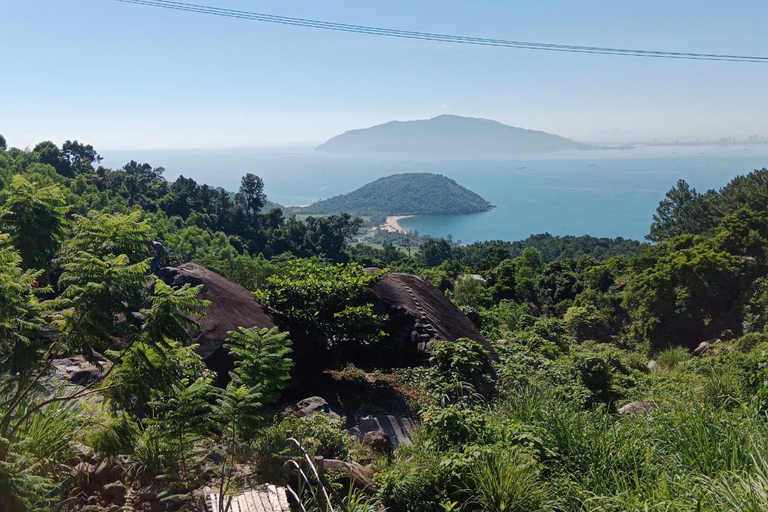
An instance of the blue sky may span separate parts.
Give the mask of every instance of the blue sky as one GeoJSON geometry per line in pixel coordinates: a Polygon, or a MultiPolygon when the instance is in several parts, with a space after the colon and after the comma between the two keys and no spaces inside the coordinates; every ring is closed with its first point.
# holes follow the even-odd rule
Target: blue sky
{"type": "MultiPolygon", "coordinates": [[[[388,121],[427,118],[443,113],[492,118],[511,125],[543,130],[586,141],[619,141],[757,134],[768,135],[768,64],[704,62],[566,54],[433,43],[304,29],[164,10],[103,0],[0,0],[0,99],[0,130],[12,145],[22,147],[44,140],[79,139],[102,149],[229,147],[318,143],[345,130],[388,121]]],[[[326,0],[196,0],[207,5],[347,23],[454,34],[556,43],[699,52],[768,55],[768,2],[762,0],[736,2],[675,0],[634,2],[591,0],[586,1],[390,0],[385,2],[326,0]]]]}

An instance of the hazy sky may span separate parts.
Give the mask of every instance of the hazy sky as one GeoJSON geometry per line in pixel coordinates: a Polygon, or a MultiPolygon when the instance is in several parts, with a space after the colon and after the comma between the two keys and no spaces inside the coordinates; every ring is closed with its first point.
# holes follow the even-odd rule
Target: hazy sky
{"type": "MultiPolygon", "coordinates": [[[[444,113],[491,118],[511,125],[543,130],[586,141],[622,141],[639,139],[758,134],[768,135],[768,64],[686,61],[556,53],[422,42],[281,26],[125,4],[107,0],[0,0],[0,131],[11,145],[22,147],[44,140],[76,139],[94,144],[97,149],[220,147],[318,143],[340,132],[392,120],[427,118],[444,113]]],[[[581,1],[561,0],[385,0],[196,0],[207,5],[346,23],[453,34],[557,43],[696,52],[768,55],[768,0],[731,2],[710,0],[581,1]]]]}

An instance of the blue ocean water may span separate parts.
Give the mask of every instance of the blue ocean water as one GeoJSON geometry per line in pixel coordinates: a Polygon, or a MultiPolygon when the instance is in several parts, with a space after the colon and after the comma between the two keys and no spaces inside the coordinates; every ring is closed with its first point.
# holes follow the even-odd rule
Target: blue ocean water
{"type": "Polygon", "coordinates": [[[629,150],[583,151],[562,153],[552,156],[515,159],[449,160],[335,155],[304,148],[104,151],[105,166],[119,167],[131,159],[166,168],[165,178],[172,180],[181,175],[215,186],[237,190],[241,175],[250,172],[263,177],[269,199],[285,205],[301,205],[351,191],[379,177],[402,172],[431,172],[443,174],[481,195],[496,206],[492,211],[473,215],[417,217],[401,220],[404,228],[435,236],[451,235],[464,243],[495,239],[512,241],[525,238],[531,234],[546,232],[558,235],[589,235],[642,239],[648,231],[656,206],[678,179],[685,179],[699,191],[721,187],[737,175],[768,166],[768,145],[739,146],[641,147],[629,150]]]}

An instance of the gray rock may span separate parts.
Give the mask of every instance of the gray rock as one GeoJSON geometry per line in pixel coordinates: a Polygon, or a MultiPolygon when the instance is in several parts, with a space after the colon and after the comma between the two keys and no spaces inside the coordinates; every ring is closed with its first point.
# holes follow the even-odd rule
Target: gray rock
{"type": "Polygon", "coordinates": [[[340,416],[332,410],[326,400],[318,396],[313,396],[299,401],[295,406],[287,408],[284,412],[284,415],[293,415],[299,417],[310,417],[318,413],[323,414],[333,419],[340,419],[340,416]]]}
{"type": "Polygon", "coordinates": [[[362,443],[365,447],[366,446],[376,453],[387,454],[391,454],[394,448],[393,444],[388,435],[382,431],[370,431],[365,434],[362,443]]]}
{"type": "Polygon", "coordinates": [[[639,416],[643,416],[653,411],[659,409],[659,405],[653,402],[640,401],[636,401],[625,405],[616,412],[620,415],[639,416]]]}
{"type": "Polygon", "coordinates": [[[54,359],[52,365],[55,371],[55,376],[60,379],[75,385],[84,386],[101,379],[111,365],[107,360],[99,360],[95,363],[90,362],[83,355],[77,355],[68,358],[54,359]]]}
{"type": "Polygon", "coordinates": [[[646,367],[648,372],[651,373],[659,369],[659,365],[657,361],[656,360],[652,360],[648,362],[646,367]]]}
{"type": "Polygon", "coordinates": [[[362,441],[364,440],[366,435],[371,432],[382,432],[387,436],[395,448],[401,444],[408,446],[412,445],[412,438],[416,427],[415,423],[411,418],[388,415],[369,416],[359,417],[357,426],[349,431],[355,435],[362,441]]]}
{"type": "Polygon", "coordinates": [[[693,354],[698,357],[703,355],[709,348],[713,344],[720,342],[721,340],[717,338],[703,341],[694,349],[693,354]]]}

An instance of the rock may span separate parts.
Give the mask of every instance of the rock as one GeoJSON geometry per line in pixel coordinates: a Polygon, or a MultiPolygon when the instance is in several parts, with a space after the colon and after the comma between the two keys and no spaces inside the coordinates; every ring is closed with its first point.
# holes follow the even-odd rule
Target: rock
{"type": "Polygon", "coordinates": [[[428,334],[430,339],[454,341],[460,338],[469,338],[481,344],[491,355],[494,360],[498,357],[491,344],[483,337],[469,318],[460,310],[437,288],[418,276],[401,273],[387,273],[380,278],[378,282],[364,293],[363,298],[372,305],[375,314],[388,314],[388,320],[384,327],[391,347],[403,347],[400,351],[394,354],[394,358],[404,361],[415,360],[424,356],[423,351],[428,349],[428,341],[423,338],[428,334]]]}
{"type": "Polygon", "coordinates": [[[710,345],[720,342],[721,340],[717,338],[703,341],[694,349],[693,354],[698,357],[702,356],[705,352],[709,349],[710,345]]]}
{"type": "Polygon", "coordinates": [[[648,362],[646,367],[648,372],[651,373],[657,370],[658,370],[659,366],[658,362],[656,360],[652,360],[648,362]]]}
{"type": "Polygon", "coordinates": [[[82,506],[81,512],[104,512],[104,508],[102,506],[95,504],[90,504],[83,507],[82,506]]]}
{"type": "Polygon", "coordinates": [[[416,428],[414,421],[410,418],[390,415],[369,415],[358,418],[358,423],[350,432],[358,436],[361,441],[365,440],[366,435],[372,432],[379,432],[385,434],[395,448],[402,444],[408,446],[412,445],[412,438],[416,428]]]}
{"type": "Polygon", "coordinates": [[[97,359],[96,363],[91,362],[81,355],[77,355],[72,357],[55,359],[52,362],[52,366],[55,372],[55,377],[75,385],[85,386],[101,379],[112,364],[103,359],[97,359]]]}
{"type": "Polygon", "coordinates": [[[93,478],[97,483],[102,485],[119,480],[124,476],[124,472],[120,466],[109,460],[103,460],[96,469],[93,474],[93,478]]]}
{"type": "Polygon", "coordinates": [[[295,406],[287,408],[283,411],[283,416],[291,415],[299,417],[310,417],[318,413],[323,414],[333,419],[340,419],[340,416],[332,410],[326,400],[318,396],[313,396],[299,401],[295,406]]]}
{"type": "Polygon", "coordinates": [[[653,402],[640,401],[636,401],[625,405],[616,412],[620,415],[639,416],[643,416],[654,410],[659,410],[659,405],[653,402]]]}
{"type": "Polygon", "coordinates": [[[185,284],[204,285],[197,298],[210,301],[210,305],[201,309],[205,316],[195,320],[199,328],[195,330],[187,330],[192,342],[198,345],[197,352],[211,368],[220,373],[228,371],[232,363],[223,347],[229,331],[235,331],[240,327],[272,328],[276,326],[272,313],[263,305],[257,301],[247,289],[229,281],[220,275],[194,263],[186,263],[177,268],[167,267],[162,269],[155,274],[168,285],[181,286],[185,284]]]}
{"type": "Polygon", "coordinates": [[[121,506],[116,504],[111,504],[113,505],[109,505],[105,510],[105,512],[121,512],[121,506]]]}
{"type": "Polygon", "coordinates": [[[120,481],[115,481],[115,482],[105,485],[102,490],[102,494],[107,498],[109,502],[113,503],[117,503],[122,505],[125,501],[126,492],[126,488],[124,484],[120,481]]]}
{"type": "Polygon", "coordinates": [[[355,462],[347,462],[335,459],[323,459],[321,468],[323,473],[332,473],[341,474],[343,479],[347,479],[347,485],[350,483],[359,490],[370,490],[374,475],[373,469],[368,466],[364,466],[355,462]]]}
{"type": "Polygon", "coordinates": [[[379,431],[369,431],[364,436],[362,443],[366,447],[370,448],[373,452],[387,455],[392,453],[394,448],[393,444],[389,437],[385,432],[379,431]]]}

